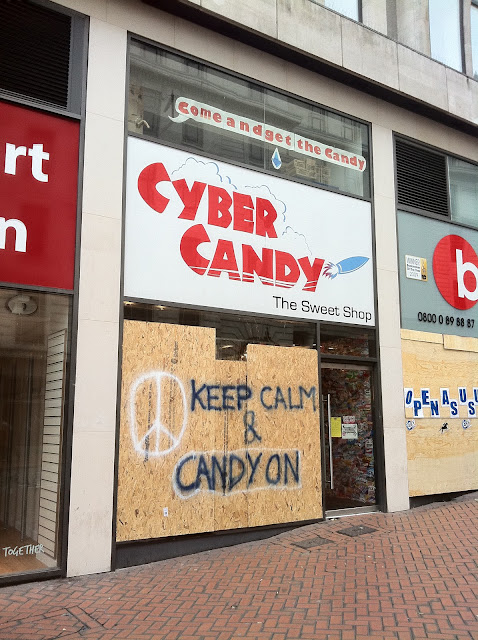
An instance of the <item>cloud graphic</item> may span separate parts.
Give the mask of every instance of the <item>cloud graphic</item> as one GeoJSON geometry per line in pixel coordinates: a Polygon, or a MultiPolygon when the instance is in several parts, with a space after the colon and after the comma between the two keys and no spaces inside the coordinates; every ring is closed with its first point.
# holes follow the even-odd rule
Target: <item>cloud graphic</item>
{"type": "Polygon", "coordinates": [[[248,192],[252,194],[256,197],[264,198],[270,201],[273,205],[278,214],[278,215],[282,217],[282,223],[285,224],[286,222],[286,215],[287,207],[285,203],[281,200],[277,198],[267,185],[247,185],[247,184],[243,186],[248,192]]]}
{"type": "Polygon", "coordinates": [[[190,156],[187,160],[171,173],[171,179],[177,179],[194,175],[194,180],[223,187],[228,191],[232,190],[251,195],[253,199],[262,198],[271,202],[278,215],[274,227],[281,245],[283,241],[286,247],[295,247],[296,255],[307,255],[312,256],[312,252],[307,242],[306,235],[297,231],[287,223],[287,205],[273,193],[268,185],[263,184],[255,185],[251,184],[237,185],[232,181],[230,177],[221,171],[222,168],[215,161],[203,160],[190,156]]]}
{"type": "Polygon", "coordinates": [[[295,255],[305,256],[307,254],[312,256],[312,252],[309,246],[305,235],[297,232],[290,226],[286,226],[283,232],[280,237],[286,242],[288,247],[294,247],[294,251],[295,255]]]}
{"type": "Polygon", "coordinates": [[[206,182],[210,184],[219,184],[225,187],[231,186],[233,189],[237,190],[237,186],[234,184],[229,176],[221,174],[219,166],[216,162],[210,161],[203,161],[193,157],[189,157],[186,161],[171,173],[171,177],[180,178],[185,170],[194,172],[195,180],[206,182]]]}

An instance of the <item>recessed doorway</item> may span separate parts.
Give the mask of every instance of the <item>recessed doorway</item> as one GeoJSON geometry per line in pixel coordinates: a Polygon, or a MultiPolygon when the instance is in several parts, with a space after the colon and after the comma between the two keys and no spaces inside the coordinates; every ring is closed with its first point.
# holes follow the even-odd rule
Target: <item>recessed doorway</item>
{"type": "Polygon", "coordinates": [[[57,568],[59,563],[60,503],[64,409],[68,352],[68,333],[71,303],[70,296],[25,290],[1,289],[0,294],[0,451],[0,580],[10,575],[57,568]]]}
{"type": "Polygon", "coordinates": [[[376,505],[373,402],[373,375],[372,368],[366,365],[330,363],[323,362],[321,366],[322,398],[325,432],[325,510],[353,509],[376,505]]]}

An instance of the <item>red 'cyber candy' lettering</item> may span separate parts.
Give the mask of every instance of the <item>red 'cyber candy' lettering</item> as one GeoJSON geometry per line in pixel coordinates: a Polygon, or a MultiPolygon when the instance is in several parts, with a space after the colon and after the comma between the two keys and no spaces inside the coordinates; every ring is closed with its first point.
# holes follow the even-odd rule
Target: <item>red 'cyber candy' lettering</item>
{"type": "Polygon", "coordinates": [[[169,201],[169,199],[160,194],[156,188],[157,183],[171,180],[163,163],[153,163],[144,168],[141,172],[138,178],[138,190],[141,196],[150,207],[159,213],[163,213],[169,201]]]}
{"type": "Polygon", "coordinates": [[[234,191],[233,196],[234,223],[233,226],[234,230],[250,233],[252,234],[254,229],[253,213],[254,207],[251,196],[243,194],[234,191]]]}
{"type": "Polygon", "coordinates": [[[217,245],[215,253],[208,271],[208,276],[219,277],[224,270],[228,275],[229,279],[234,280],[240,280],[238,268],[235,256],[234,246],[232,241],[221,239],[219,239],[217,245]]]}
{"type": "Polygon", "coordinates": [[[303,288],[304,291],[308,291],[315,292],[322,268],[324,261],[323,259],[315,258],[313,264],[311,264],[309,258],[303,257],[298,260],[300,266],[306,277],[307,281],[303,288]]]}
{"type": "Polygon", "coordinates": [[[254,282],[254,273],[256,273],[263,284],[272,286],[273,282],[273,250],[268,248],[262,248],[262,261],[253,248],[248,245],[242,245],[243,265],[243,281],[248,282],[254,282]]]}
{"type": "Polygon", "coordinates": [[[206,242],[210,242],[209,236],[204,228],[200,223],[189,228],[182,236],[180,244],[180,253],[185,263],[195,272],[200,275],[204,275],[209,264],[209,260],[200,255],[197,249],[199,245],[206,242]]]}
{"type": "Polygon", "coordinates": [[[289,253],[281,251],[275,251],[276,265],[275,283],[277,287],[289,288],[296,284],[300,276],[300,269],[294,257],[289,253]]]}
{"type": "Polygon", "coordinates": [[[230,209],[232,203],[232,199],[228,192],[222,188],[209,185],[208,188],[208,222],[209,224],[225,228],[229,226],[232,220],[230,209]]]}
{"type": "Polygon", "coordinates": [[[173,185],[181,200],[184,205],[183,211],[179,214],[178,218],[190,220],[194,220],[196,216],[200,201],[205,190],[206,184],[201,182],[194,182],[190,190],[188,187],[185,179],[181,179],[179,180],[173,181],[173,185]]]}
{"type": "Polygon", "coordinates": [[[256,198],[256,234],[262,236],[267,236],[271,238],[276,238],[277,234],[274,227],[274,223],[278,215],[271,202],[262,198],[256,198]]]}

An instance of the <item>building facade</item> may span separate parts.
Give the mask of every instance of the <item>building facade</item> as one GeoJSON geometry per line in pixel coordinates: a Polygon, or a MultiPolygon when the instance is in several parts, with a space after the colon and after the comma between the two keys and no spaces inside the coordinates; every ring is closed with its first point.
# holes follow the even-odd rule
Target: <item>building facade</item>
{"type": "Polygon", "coordinates": [[[408,509],[413,498],[478,489],[478,147],[475,140],[478,117],[478,7],[468,0],[350,0],[172,1],[148,0],[15,0],[1,7],[0,104],[0,280],[1,284],[0,581],[9,582],[98,572],[253,539],[303,523],[366,511],[408,509]]]}

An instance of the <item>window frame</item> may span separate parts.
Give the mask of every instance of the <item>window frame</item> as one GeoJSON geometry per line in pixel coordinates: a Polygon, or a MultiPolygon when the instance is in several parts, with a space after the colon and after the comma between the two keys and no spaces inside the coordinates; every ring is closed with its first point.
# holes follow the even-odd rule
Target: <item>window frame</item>
{"type": "Polygon", "coordinates": [[[470,7],[470,39],[471,61],[471,78],[478,80],[478,0],[471,0],[470,7]],[[476,44],[474,48],[473,44],[473,33],[471,24],[472,20],[473,10],[476,10],[477,22],[477,27],[476,44]],[[474,49],[476,49],[476,61],[474,58],[474,49]],[[474,68],[476,64],[476,73],[474,68]]]}
{"type": "Polygon", "coordinates": [[[69,67],[67,93],[67,103],[65,107],[24,94],[7,90],[0,85],[0,99],[55,114],[69,117],[73,119],[79,119],[84,115],[86,99],[86,81],[89,17],[77,11],[46,0],[28,0],[29,3],[70,17],[71,21],[69,67]]]}
{"type": "Polygon", "coordinates": [[[459,40],[458,44],[460,55],[461,65],[460,63],[460,68],[456,68],[438,59],[432,55],[432,33],[429,9],[431,0],[428,0],[428,29],[430,40],[430,58],[439,63],[462,74],[465,74],[465,56],[464,33],[464,11],[463,2],[460,0],[456,0],[458,7],[458,30],[459,40]]]}
{"type": "Polygon", "coordinates": [[[468,224],[452,218],[450,181],[449,178],[449,158],[451,158],[462,161],[471,165],[478,169],[478,162],[457,154],[447,152],[437,147],[416,140],[394,132],[393,135],[394,161],[395,189],[395,203],[396,211],[402,211],[414,214],[466,228],[472,230],[478,230],[478,212],[477,215],[477,221],[475,226],[468,224]],[[398,203],[397,175],[396,144],[397,139],[411,146],[423,149],[444,157],[446,162],[446,177],[447,187],[448,213],[446,216],[426,211],[422,209],[398,203]]]}
{"type": "MultiPolygon", "coordinates": [[[[348,119],[359,125],[365,126],[367,131],[368,153],[368,188],[369,196],[363,196],[348,192],[332,186],[304,181],[295,176],[279,174],[270,169],[263,167],[259,168],[230,158],[214,158],[220,161],[281,179],[304,184],[313,188],[320,189],[372,203],[373,197],[372,125],[370,121],[359,118],[296,94],[261,81],[254,79],[235,71],[166,45],[130,32],[128,34],[126,87],[129,94],[131,75],[131,43],[148,45],[184,59],[184,60],[203,65],[210,69],[256,86],[266,91],[270,91],[283,97],[299,101],[305,106],[317,107],[335,116],[348,119]]],[[[128,105],[126,100],[125,109],[126,113],[125,120],[125,138],[134,137],[173,148],[194,153],[200,156],[211,159],[210,154],[199,149],[195,149],[168,141],[164,141],[145,133],[132,132],[128,130],[128,105]]]]}
{"type": "Polygon", "coordinates": [[[82,188],[84,168],[84,141],[86,110],[86,86],[88,53],[89,17],[80,12],[46,0],[30,0],[31,3],[71,16],[70,58],[67,107],[63,107],[39,100],[26,95],[10,92],[0,87],[0,101],[26,107],[33,110],[63,117],[79,123],[79,152],[76,217],[76,233],[73,290],[68,290],[0,281],[0,289],[13,289],[41,294],[58,294],[69,298],[69,317],[68,360],[65,378],[65,388],[62,408],[64,413],[62,439],[61,467],[59,471],[60,493],[58,504],[58,554],[56,567],[27,572],[0,575],[0,587],[66,576],[69,539],[69,527],[74,405],[77,352],[81,229],[82,215],[82,188]]]}
{"type": "MultiPolygon", "coordinates": [[[[357,6],[357,15],[358,15],[357,19],[351,17],[333,8],[329,7],[325,4],[323,6],[327,9],[339,15],[355,22],[363,24],[363,4],[362,0],[356,0],[357,6]]],[[[314,3],[319,4],[316,0],[312,0],[314,3]]]]}

